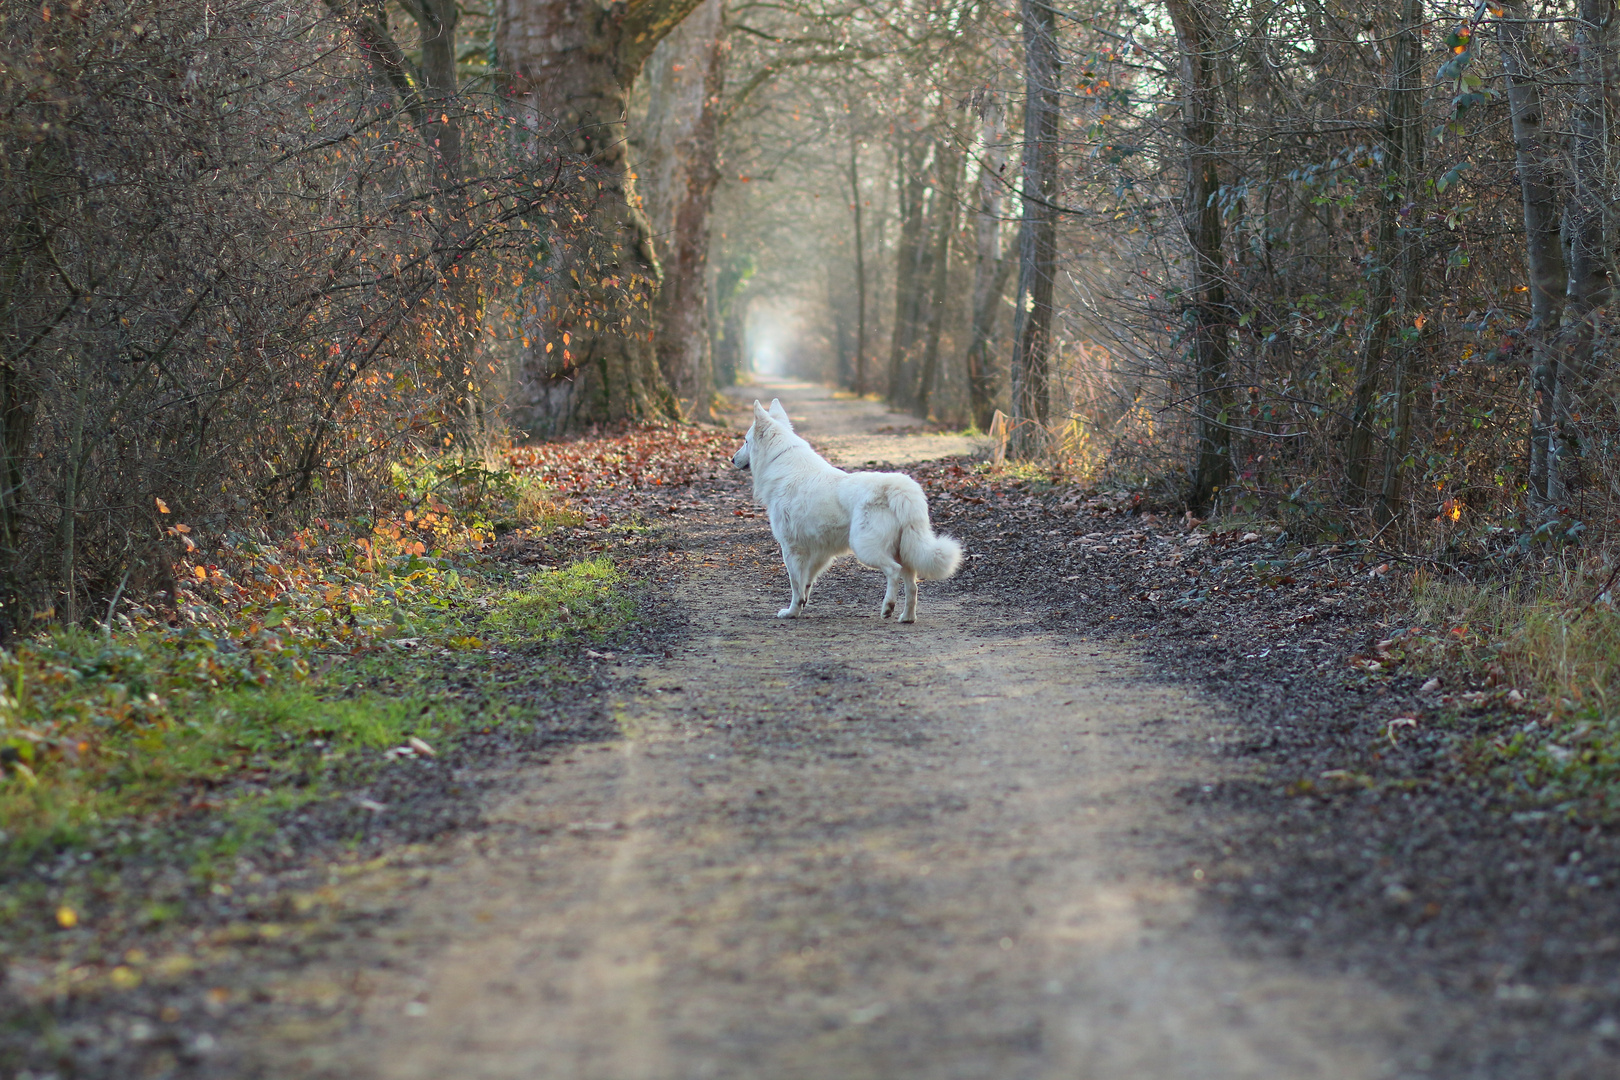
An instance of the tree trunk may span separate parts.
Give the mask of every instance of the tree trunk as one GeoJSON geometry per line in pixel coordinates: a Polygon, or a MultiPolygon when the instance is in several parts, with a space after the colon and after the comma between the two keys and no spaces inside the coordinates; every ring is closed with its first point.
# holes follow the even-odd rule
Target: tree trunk
{"type": "Polygon", "coordinates": [[[852,110],[848,175],[851,190],[854,237],[854,256],[857,302],[857,328],[855,349],[853,390],[859,397],[869,393],[868,354],[867,294],[862,196],[859,178],[859,140],[855,130],[852,110]]]}
{"type": "Polygon", "coordinates": [[[751,257],[734,258],[722,263],[715,276],[713,343],[711,347],[717,384],[721,386],[735,385],[745,365],[743,353],[745,316],[750,297],[743,291],[755,269],[751,257]]]}
{"type": "Polygon", "coordinates": [[[900,221],[899,239],[896,247],[895,316],[891,337],[887,397],[891,405],[896,408],[909,408],[912,384],[906,376],[913,346],[919,336],[926,242],[927,141],[914,134],[896,142],[896,175],[897,215],[900,221]]]}
{"type": "Polygon", "coordinates": [[[1561,246],[1557,189],[1559,166],[1555,136],[1544,133],[1542,101],[1530,48],[1531,36],[1524,0],[1503,0],[1504,15],[1498,24],[1524,215],[1526,255],[1531,304],[1531,321],[1527,331],[1531,349],[1532,381],[1530,476],[1532,498],[1544,507],[1561,497],[1548,464],[1556,455],[1553,415],[1559,384],[1559,363],[1554,336],[1562,319],[1566,274],[1561,246]]]}
{"type": "Polygon", "coordinates": [[[1001,223],[1007,158],[1005,148],[1005,108],[998,96],[991,93],[977,105],[981,117],[979,187],[979,204],[975,219],[976,256],[970,341],[966,354],[966,378],[972,422],[981,431],[989,430],[997,388],[991,339],[998,310],[1011,263],[1001,251],[1001,223]]]}
{"type": "Polygon", "coordinates": [[[455,100],[458,92],[457,46],[456,30],[459,17],[459,0],[403,0],[402,5],[413,15],[420,29],[421,67],[422,128],[438,168],[439,187],[442,192],[460,181],[464,174],[461,133],[455,100]]]}
{"type": "Polygon", "coordinates": [[[714,379],[706,312],[710,212],[719,176],[719,127],[725,56],[723,0],[706,0],[660,44],[649,63],[648,156],[636,171],[647,182],[642,185],[664,272],[656,303],[656,348],[660,369],[686,414],[712,418],[714,379]]]}
{"type": "Polygon", "coordinates": [[[79,620],[76,563],[77,547],[76,524],[81,495],[79,486],[85,460],[84,439],[90,379],[83,360],[75,358],[73,375],[75,386],[68,461],[63,473],[61,497],[61,513],[58,534],[62,604],[59,614],[64,625],[75,626],[79,620]]]}
{"type": "MultiPolygon", "coordinates": [[[[1422,215],[1413,213],[1400,235],[1400,303],[1392,309],[1388,322],[1400,327],[1393,393],[1395,411],[1390,445],[1387,449],[1380,496],[1375,511],[1375,523],[1383,529],[1398,511],[1409,450],[1418,361],[1424,352],[1422,327],[1413,326],[1413,313],[1422,312],[1422,215]]],[[[1424,131],[1421,113],[1422,77],[1422,51],[1418,33],[1424,19],[1422,0],[1403,0],[1398,33],[1393,54],[1394,81],[1390,105],[1402,166],[1399,191],[1403,209],[1414,206],[1418,195],[1418,180],[1424,166],[1424,131]]]]}
{"type": "Polygon", "coordinates": [[[1581,411],[1580,400],[1592,378],[1596,318],[1613,297],[1606,246],[1607,204],[1604,185],[1609,172],[1609,115],[1607,92],[1614,62],[1614,0],[1581,0],[1575,41],[1579,54],[1579,86],[1572,117],[1571,189],[1563,229],[1568,254],[1565,305],[1557,355],[1559,366],[1548,433],[1546,498],[1552,506],[1566,501],[1576,483],[1584,450],[1574,429],[1573,416],[1581,411]]]}
{"type": "Polygon", "coordinates": [[[846,297],[839,287],[842,283],[835,267],[829,264],[826,279],[828,315],[832,324],[835,353],[835,381],[840,387],[849,388],[853,382],[853,369],[848,312],[844,305],[846,297]]]}
{"type": "Polygon", "coordinates": [[[1166,0],[1178,39],[1181,65],[1183,138],[1186,144],[1188,176],[1183,205],[1183,222],[1192,256],[1192,270],[1186,312],[1192,325],[1192,356],[1197,385],[1196,447],[1188,501],[1193,510],[1207,510],[1231,475],[1228,409],[1230,392],[1227,383],[1230,349],[1223,271],[1224,262],[1218,155],[1215,144],[1220,118],[1217,33],[1203,0],[1166,0]]]}
{"type": "Polygon", "coordinates": [[[930,401],[938,375],[939,352],[946,311],[952,241],[956,230],[959,182],[962,169],[962,157],[942,142],[936,156],[936,171],[942,182],[936,189],[936,235],[930,262],[932,272],[929,286],[926,322],[926,337],[916,397],[915,413],[926,420],[929,413],[930,401]]]}
{"type": "Polygon", "coordinates": [[[1390,61],[1390,84],[1384,120],[1384,171],[1377,251],[1367,308],[1369,324],[1357,368],[1346,454],[1345,502],[1364,506],[1374,427],[1374,405],[1382,370],[1385,350],[1393,327],[1407,325],[1404,313],[1415,309],[1409,276],[1414,271],[1412,233],[1421,223],[1413,218],[1404,232],[1401,226],[1415,197],[1415,178],[1421,170],[1421,51],[1416,34],[1423,14],[1419,0],[1403,0],[1390,61]],[[1395,303],[1396,271],[1400,271],[1403,284],[1401,303],[1395,303]]]}
{"type": "Polygon", "coordinates": [[[330,9],[346,18],[364,47],[374,70],[399,96],[421,134],[432,169],[433,203],[438,222],[451,242],[443,245],[437,268],[441,276],[440,303],[424,305],[415,318],[446,347],[438,356],[433,385],[445,410],[444,423],[454,439],[467,451],[480,450],[490,435],[480,368],[476,361],[485,311],[484,285],[461,259],[468,234],[465,195],[460,189],[465,176],[457,56],[458,0],[401,0],[401,5],[417,24],[420,62],[414,69],[404,51],[391,36],[381,10],[346,0],[325,0],[330,9]]]}
{"type": "Polygon", "coordinates": [[[1365,504],[1369,453],[1373,436],[1374,401],[1381,376],[1385,349],[1391,326],[1398,316],[1392,306],[1394,297],[1394,260],[1399,239],[1399,203],[1404,193],[1393,190],[1385,193],[1385,204],[1381,209],[1377,245],[1377,262],[1370,285],[1367,308],[1369,323],[1358,360],[1351,406],[1349,437],[1346,444],[1344,501],[1349,505],[1360,506],[1365,504]]]}
{"type": "Polygon", "coordinates": [[[1019,239],[1019,270],[1012,365],[1013,428],[1009,449],[1016,457],[1030,457],[1044,446],[1049,406],[1048,373],[1056,249],[1056,213],[1054,201],[1057,188],[1060,56],[1058,52],[1054,9],[1036,0],[1022,0],[1021,12],[1024,29],[1026,90],[1022,185],[1022,215],[1019,239]]]}
{"type": "Polygon", "coordinates": [[[679,416],[679,406],[660,371],[655,354],[652,303],[661,275],[645,217],[632,205],[632,185],[626,169],[624,123],[628,91],[650,51],[697,5],[697,0],[642,0],[604,6],[583,0],[499,0],[497,46],[511,98],[542,135],[555,122],[570,151],[585,163],[585,193],[591,208],[576,234],[558,237],[555,251],[547,258],[545,280],[529,299],[537,316],[530,326],[514,420],[530,436],[553,435],[592,422],[679,416]]]}

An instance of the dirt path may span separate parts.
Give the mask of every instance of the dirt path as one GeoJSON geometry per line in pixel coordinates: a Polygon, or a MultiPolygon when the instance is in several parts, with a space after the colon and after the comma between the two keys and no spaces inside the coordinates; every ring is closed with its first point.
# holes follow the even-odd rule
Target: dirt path
{"type": "MultiPolygon", "coordinates": [[[[1146,679],[1126,653],[1079,637],[1030,632],[1002,607],[981,605],[948,583],[924,590],[917,625],[901,627],[876,618],[881,579],[844,562],[828,574],[806,619],[777,620],[785,579],[763,520],[719,512],[686,527],[687,569],[678,593],[693,628],[684,650],[660,665],[636,670],[615,708],[624,737],[505,778],[491,828],[440,853],[389,932],[387,967],[310,976],[309,985],[364,986],[365,1007],[342,1035],[304,1029],[265,1032],[266,1073],[277,1076],[581,1080],[1007,1078],[1365,1078],[1410,1075],[1424,1047],[1407,1002],[1357,979],[1236,955],[1194,903],[1202,876],[1185,839],[1206,826],[1176,793],[1232,777],[1235,766],[1213,752],[1229,733],[1214,708],[1146,679]]],[[[809,438],[843,438],[842,456],[861,455],[860,425],[881,426],[821,394],[774,386],[809,438]]]]}
{"type": "MultiPolygon", "coordinates": [[[[892,412],[882,402],[860,399],[816,384],[785,380],[763,380],[727,389],[727,397],[745,409],[757,398],[767,404],[775,396],[789,405],[796,430],[813,441],[824,455],[845,468],[862,468],[882,462],[894,465],[982,452],[986,440],[958,434],[929,433],[924,422],[909,414],[892,412]]],[[[745,430],[750,420],[747,411],[738,413],[733,422],[745,430]]]]}

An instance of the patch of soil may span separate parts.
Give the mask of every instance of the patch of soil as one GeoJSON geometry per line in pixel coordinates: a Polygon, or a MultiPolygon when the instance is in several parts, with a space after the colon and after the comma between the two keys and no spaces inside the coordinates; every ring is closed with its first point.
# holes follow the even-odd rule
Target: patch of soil
{"type": "Polygon", "coordinates": [[[1512,801],[1469,774],[1461,755],[1470,742],[1523,723],[1487,686],[1421,691],[1425,677],[1399,668],[1403,580],[1331,546],[1306,547],[1246,530],[1200,534],[1133,495],[1089,495],[1070,488],[988,483],[961,459],[908,468],[929,490],[936,525],[960,539],[969,554],[959,581],[987,603],[1005,603],[1042,627],[1073,629],[1133,641],[1166,679],[1188,682],[1229,705],[1243,736],[1225,750],[1249,766],[1249,779],[1184,793],[1220,824],[1209,837],[1205,899],[1246,946],[1372,976],[1392,987],[1423,990],[1470,1015],[1428,1063],[1432,1077],[1612,1077],[1620,1074],[1620,841],[1613,828],[1575,821],[1512,801]]]}

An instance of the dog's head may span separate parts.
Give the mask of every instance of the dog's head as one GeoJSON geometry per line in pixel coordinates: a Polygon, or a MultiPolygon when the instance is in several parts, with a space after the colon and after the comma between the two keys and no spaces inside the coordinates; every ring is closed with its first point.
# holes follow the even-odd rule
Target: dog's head
{"type": "Polygon", "coordinates": [[[769,408],[765,408],[757,399],[754,403],[754,420],[747,432],[743,444],[732,458],[735,467],[746,470],[750,468],[755,448],[762,438],[767,438],[771,432],[779,426],[791,432],[792,427],[786,413],[778,399],[773,399],[769,408]]]}

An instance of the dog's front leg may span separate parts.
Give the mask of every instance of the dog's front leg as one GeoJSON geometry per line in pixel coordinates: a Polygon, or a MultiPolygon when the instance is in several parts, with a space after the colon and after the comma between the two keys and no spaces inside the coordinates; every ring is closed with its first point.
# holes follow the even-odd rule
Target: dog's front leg
{"type": "Polygon", "coordinates": [[[801,569],[798,561],[783,547],[783,559],[790,581],[791,596],[789,606],[779,610],[777,614],[779,618],[795,618],[802,610],[805,590],[803,586],[801,569]]]}

